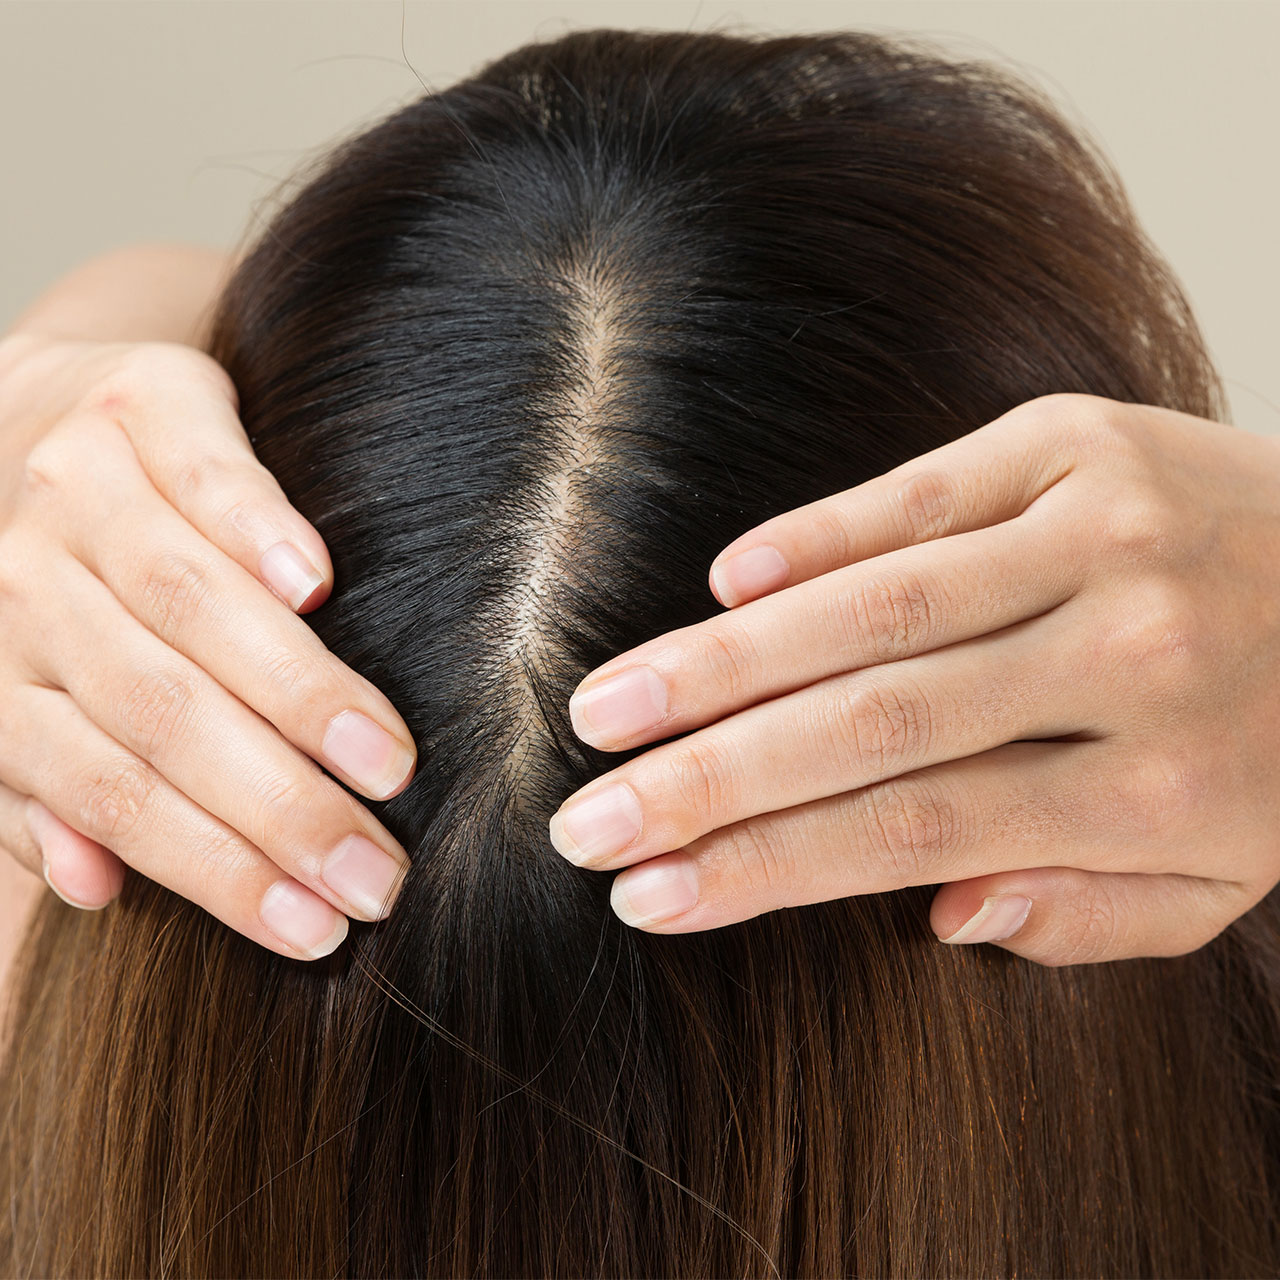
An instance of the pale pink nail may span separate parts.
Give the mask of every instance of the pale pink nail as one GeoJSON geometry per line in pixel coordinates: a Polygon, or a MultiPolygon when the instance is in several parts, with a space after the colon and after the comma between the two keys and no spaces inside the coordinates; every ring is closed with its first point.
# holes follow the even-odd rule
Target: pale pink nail
{"type": "Polygon", "coordinates": [[[366,919],[373,920],[381,919],[390,909],[389,898],[405,864],[398,861],[365,836],[353,833],[343,839],[324,862],[321,877],[327,886],[366,919]]]}
{"type": "Polygon", "coordinates": [[[1032,899],[1018,895],[996,895],[984,898],[982,907],[953,934],[939,940],[949,944],[989,942],[1009,938],[1023,926],[1032,906],[1032,899]]]}
{"type": "Polygon", "coordinates": [[[653,668],[644,665],[631,668],[585,691],[575,693],[570,700],[570,713],[574,728],[579,737],[598,746],[623,740],[656,726],[666,715],[668,700],[666,685],[653,668]]]}
{"type": "Polygon", "coordinates": [[[104,901],[81,901],[71,893],[62,889],[53,881],[48,860],[44,859],[42,863],[42,872],[45,882],[57,897],[67,904],[80,910],[93,911],[101,910],[108,906],[113,899],[109,897],[104,901]]]}
{"type": "Polygon", "coordinates": [[[729,608],[742,601],[751,599],[781,586],[789,576],[790,568],[782,554],[773,546],[762,545],[732,556],[712,567],[712,580],[721,601],[729,608]]]}
{"type": "Polygon", "coordinates": [[[349,776],[356,787],[374,799],[383,799],[392,794],[404,780],[413,766],[415,756],[402,743],[368,717],[354,710],[345,710],[330,721],[322,742],[321,751],[326,760],[339,771],[349,776]]]}
{"type": "Polygon", "coordinates": [[[648,862],[629,868],[615,877],[611,890],[611,906],[622,921],[634,927],[641,927],[667,919],[686,911],[696,904],[698,897],[697,872],[686,858],[672,860],[648,862]]]}
{"type": "Polygon", "coordinates": [[[287,946],[309,959],[320,958],[333,952],[347,936],[349,926],[347,918],[305,887],[291,880],[280,880],[271,885],[264,895],[260,908],[260,919],[269,931],[287,946]]]}
{"type": "Polygon", "coordinates": [[[65,903],[80,910],[96,911],[108,906],[115,896],[98,858],[87,860],[83,855],[76,857],[75,842],[93,843],[63,823],[39,801],[29,796],[25,809],[28,831],[41,852],[43,878],[50,889],[65,903]],[[58,878],[64,879],[68,864],[80,883],[74,886],[61,884],[55,881],[50,858],[63,863],[58,878]]]}
{"type": "Polygon", "coordinates": [[[313,565],[295,548],[287,542],[280,542],[268,549],[260,559],[260,574],[269,587],[295,610],[299,609],[323,582],[323,577],[313,565]]]}
{"type": "Polygon", "coordinates": [[[634,840],[641,830],[642,815],[639,801],[630,786],[616,782],[582,798],[570,798],[550,820],[550,836],[552,844],[562,856],[579,865],[603,859],[619,852],[634,840]]]}

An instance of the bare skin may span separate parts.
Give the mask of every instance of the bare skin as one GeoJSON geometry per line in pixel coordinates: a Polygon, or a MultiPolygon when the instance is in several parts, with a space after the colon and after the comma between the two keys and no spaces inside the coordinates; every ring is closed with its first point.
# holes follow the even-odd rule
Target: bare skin
{"type": "Polygon", "coordinates": [[[325,543],[256,460],[239,420],[236,392],[225,372],[201,351],[212,302],[232,262],[213,251],[146,246],[103,257],[78,270],[33,305],[0,345],[0,692],[7,713],[0,725],[0,844],[76,906],[100,908],[120,893],[126,866],[166,885],[264,946],[295,958],[314,959],[341,945],[350,918],[376,920],[389,911],[407,860],[403,849],[368,810],[334,782],[330,773],[370,799],[387,800],[409,784],[417,761],[413,738],[389,700],[332,656],[297,614],[323,604],[333,584],[325,543]]]}
{"type": "Polygon", "coordinates": [[[570,703],[578,735],[603,750],[621,750],[697,730],[632,759],[571,797],[551,821],[552,842],[575,864],[614,871],[612,904],[628,924],[668,934],[714,928],[781,907],[938,882],[930,923],[944,942],[990,942],[1047,965],[1181,954],[1204,945],[1280,881],[1280,441],[1163,408],[1065,393],[1034,399],[965,436],[853,489],[767,521],[725,548],[712,565],[709,584],[728,612],[640,645],[587,675],[570,703]]]}
{"type": "MultiPolygon", "coordinates": [[[[1280,881],[1280,679],[1280,442],[1166,409],[1067,394],[1041,397],[866,484],[764,522],[715,557],[708,586],[727,612],[616,657],[583,680],[569,707],[579,736],[606,751],[660,743],[570,798],[551,822],[552,843],[579,866],[614,872],[614,910],[632,926],[670,933],[713,928],[786,906],[938,882],[929,923],[946,943],[990,942],[1048,966],[1182,953],[1205,944],[1280,881]],[[586,821],[581,801],[615,797],[586,821]]],[[[227,375],[199,351],[211,300],[230,263],[209,251],[144,246],[89,264],[37,302],[0,349],[0,724],[0,844],[76,904],[100,908],[119,893],[126,867],[166,884],[265,946],[302,959],[328,953],[345,937],[347,916],[379,919],[393,901],[404,856],[373,815],[332,784],[317,763],[371,799],[387,798],[407,786],[416,762],[408,730],[383,695],[331,657],[297,616],[326,599],[333,577],[325,546],[251,454],[227,375]]]]}

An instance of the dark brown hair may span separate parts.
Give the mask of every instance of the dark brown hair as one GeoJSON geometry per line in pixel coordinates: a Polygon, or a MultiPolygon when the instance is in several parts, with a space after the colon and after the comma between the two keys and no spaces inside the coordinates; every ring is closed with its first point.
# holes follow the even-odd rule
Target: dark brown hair
{"type": "Polygon", "coordinates": [[[1280,916],[1275,893],[1201,951],[1177,958],[1048,969],[995,949],[939,946],[926,921],[933,885],[771,913],[706,934],[666,935],[629,930],[608,909],[609,876],[568,865],[548,845],[547,817],[572,790],[619,761],[580,744],[567,723],[568,694],[590,668],[646,638],[711,614],[706,568],[718,548],[767,516],[860,482],[1049,391],[1078,391],[1222,418],[1220,387],[1180,288],[1138,227],[1115,174],[1034,90],[992,66],[955,63],[919,43],[855,34],[769,39],[596,31],[522,49],[337,147],[273,221],[223,296],[212,350],[235,377],[253,444],[333,550],[338,590],[311,621],[329,646],[388,693],[417,735],[422,759],[414,785],[378,811],[414,859],[396,911],[324,961],[306,965],[268,953],[136,874],[115,907],[90,915],[46,900],[33,927],[6,1070],[0,1269],[25,1275],[1260,1276],[1280,1273],[1280,916]]]}

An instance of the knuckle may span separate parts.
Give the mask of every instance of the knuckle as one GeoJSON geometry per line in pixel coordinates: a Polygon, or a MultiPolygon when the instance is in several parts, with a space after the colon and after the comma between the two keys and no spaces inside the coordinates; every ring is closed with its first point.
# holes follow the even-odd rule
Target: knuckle
{"type": "Polygon", "coordinates": [[[115,358],[109,370],[93,384],[83,398],[82,403],[88,409],[117,419],[135,408],[145,399],[148,389],[163,372],[159,348],[164,344],[152,343],[137,343],[129,346],[115,358]]]}
{"type": "Polygon", "coordinates": [[[1101,421],[1105,418],[1105,400],[1089,393],[1071,392],[1053,392],[1034,397],[1019,408],[1022,413],[1032,415],[1048,424],[1054,424],[1067,430],[1101,421]]]}
{"type": "Polygon", "coordinates": [[[173,673],[161,670],[147,672],[137,679],[127,691],[121,709],[121,718],[130,737],[130,745],[149,756],[166,753],[181,738],[190,725],[195,703],[195,694],[185,679],[173,673]]]}
{"type": "Polygon", "coordinates": [[[290,839],[300,830],[309,827],[319,804],[315,786],[297,777],[275,775],[266,780],[258,790],[249,829],[245,834],[260,848],[267,849],[290,839]]]}
{"type": "Polygon", "coordinates": [[[1125,814],[1130,830],[1142,836],[1157,838],[1186,833],[1187,827],[1197,827],[1211,797],[1211,782],[1207,769],[1189,753],[1164,752],[1149,755],[1132,766],[1121,784],[1125,814]]]}
{"type": "Polygon", "coordinates": [[[68,483],[83,472],[83,451],[73,432],[63,423],[36,441],[24,458],[20,476],[21,492],[28,498],[38,500],[45,499],[64,490],[68,483]]]}
{"type": "Polygon", "coordinates": [[[935,784],[926,784],[916,779],[909,782],[900,780],[890,785],[871,788],[865,794],[866,817],[878,854],[896,887],[931,881],[936,871],[938,862],[953,852],[959,843],[960,826],[956,804],[935,784]]]}
{"type": "Polygon", "coordinates": [[[669,774],[682,807],[694,812],[702,822],[714,821],[716,816],[726,812],[729,790],[726,768],[718,753],[705,746],[691,747],[676,750],[668,764],[669,774]]]}
{"type": "Polygon", "coordinates": [[[132,344],[117,356],[110,368],[79,398],[78,407],[108,418],[123,427],[139,408],[155,398],[158,388],[176,387],[225,397],[238,412],[238,395],[231,376],[213,357],[198,349],[181,343],[158,341],[132,344]]]}
{"type": "Polygon", "coordinates": [[[120,355],[111,371],[98,384],[92,393],[98,406],[113,411],[145,397],[153,386],[162,383],[189,384],[194,381],[224,393],[234,391],[230,376],[212,357],[197,348],[176,342],[154,341],[133,344],[120,355]]]}
{"type": "Polygon", "coordinates": [[[750,891],[765,890],[772,896],[783,896],[794,886],[795,872],[794,861],[785,846],[777,840],[768,823],[749,819],[720,833],[724,840],[725,852],[734,879],[750,891]]]}
{"type": "Polygon", "coordinates": [[[881,571],[855,587],[847,612],[847,624],[852,632],[848,640],[852,649],[865,652],[869,640],[873,656],[880,661],[893,661],[926,649],[934,627],[934,612],[928,592],[914,573],[896,569],[881,571]]]}
{"type": "Polygon", "coordinates": [[[55,499],[65,504],[71,500],[67,495],[78,488],[83,488],[95,462],[111,457],[124,440],[117,426],[100,418],[77,414],[62,419],[33,444],[23,459],[19,476],[20,493],[29,500],[40,502],[55,499]]]}
{"type": "Polygon", "coordinates": [[[1132,428],[1132,417],[1122,404],[1104,397],[1078,392],[1058,392],[1039,397],[1028,403],[1027,408],[1044,426],[1072,445],[1078,454],[1097,458],[1134,455],[1136,441],[1132,428]]]}
{"type": "Polygon", "coordinates": [[[1120,647],[1122,664],[1143,688],[1151,689],[1163,700],[1182,692],[1192,694],[1200,682],[1204,644],[1196,608],[1190,590],[1172,581],[1151,582],[1139,595],[1131,610],[1128,623],[1113,633],[1120,647]]]}
{"type": "Polygon", "coordinates": [[[841,507],[836,502],[816,504],[807,514],[804,531],[806,541],[816,549],[820,560],[825,563],[838,564],[846,563],[850,557],[852,549],[852,540],[850,528],[841,507]]]}
{"type": "Polygon", "coordinates": [[[298,708],[305,714],[309,714],[323,703],[322,674],[324,664],[307,655],[290,650],[281,650],[264,659],[259,666],[263,687],[274,691],[275,695],[290,706],[298,708]]]}
{"type": "Polygon", "coordinates": [[[156,625],[157,633],[167,638],[176,635],[188,627],[204,613],[210,602],[212,588],[206,567],[182,553],[167,550],[150,562],[141,573],[141,594],[144,605],[156,625]]]}
{"type": "Polygon", "coordinates": [[[219,822],[207,824],[207,829],[203,831],[194,857],[198,860],[199,876],[208,883],[236,883],[242,876],[246,862],[247,842],[242,835],[224,826],[219,822]]]}
{"type": "Polygon", "coordinates": [[[897,491],[894,501],[906,525],[912,544],[927,541],[947,533],[957,502],[956,486],[953,479],[940,470],[918,471],[904,479],[897,491]]]}
{"type": "Polygon", "coordinates": [[[78,816],[85,825],[83,829],[94,838],[109,845],[128,837],[138,823],[159,780],[155,771],[138,760],[110,761],[84,777],[80,796],[78,816]]]}
{"type": "Polygon", "coordinates": [[[850,741],[860,767],[865,770],[867,766],[882,774],[901,772],[902,762],[915,760],[927,754],[933,734],[930,712],[925,701],[899,692],[891,686],[859,683],[842,706],[846,736],[850,741]]]}
{"type": "Polygon", "coordinates": [[[752,682],[749,674],[756,664],[755,646],[740,627],[722,624],[703,633],[700,639],[698,657],[700,663],[709,672],[713,686],[727,693],[731,699],[736,700],[748,692],[752,682]]]}
{"type": "Polygon", "coordinates": [[[246,542],[251,541],[253,517],[262,504],[257,498],[240,498],[232,501],[221,510],[215,521],[217,536],[225,542],[235,534],[240,534],[246,542]]]}
{"type": "Polygon", "coordinates": [[[1190,687],[1196,679],[1201,651],[1196,614],[1190,593],[1173,583],[1148,588],[1142,599],[1142,615],[1130,633],[1129,641],[1130,659],[1142,669],[1143,680],[1164,690],[1179,686],[1190,687]]]}
{"type": "Polygon", "coordinates": [[[1104,543],[1111,553],[1140,564],[1153,564],[1174,558],[1177,550],[1177,531],[1180,526],[1180,517],[1172,503],[1153,491],[1143,490],[1116,501],[1102,518],[1101,533],[1104,543]]]}
{"type": "Polygon", "coordinates": [[[166,344],[167,349],[174,353],[181,373],[186,379],[199,381],[236,404],[238,400],[235,384],[227,370],[213,357],[200,349],[182,344],[166,344]]]}
{"type": "Polygon", "coordinates": [[[1114,905],[1110,897],[1086,882],[1066,897],[1063,907],[1060,927],[1062,948],[1046,957],[1043,962],[1051,968],[1080,963],[1095,963],[1109,958],[1115,951],[1119,938],[1119,928],[1114,905]]]}
{"type": "Polygon", "coordinates": [[[194,498],[216,492],[224,487],[229,468],[224,459],[215,453],[201,452],[185,459],[175,470],[172,481],[173,497],[180,507],[187,507],[194,498]]]}

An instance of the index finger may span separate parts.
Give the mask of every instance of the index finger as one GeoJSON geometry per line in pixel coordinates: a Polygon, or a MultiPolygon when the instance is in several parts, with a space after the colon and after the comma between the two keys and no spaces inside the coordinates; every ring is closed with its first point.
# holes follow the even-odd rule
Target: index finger
{"type": "Polygon", "coordinates": [[[152,484],[198,531],[298,613],[315,608],[328,597],[333,577],[331,560],[320,534],[289,502],[274,476],[258,460],[238,415],[238,396],[229,375],[209,355],[179,343],[139,343],[126,354],[85,401],[83,407],[106,416],[124,431],[152,484]]]}
{"type": "Polygon", "coordinates": [[[728,609],[864,559],[943,536],[973,530],[1013,518],[1072,469],[1062,429],[1084,422],[1109,402],[1097,396],[1062,393],[1029,400],[979,428],[850,489],[771,518],[731,542],[714,560],[709,575],[711,591],[728,609]]]}
{"type": "Polygon", "coordinates": [[[202,537],[155,492],[121,435],[98,431],[95,447],[99,483],[81,493],[76,515],[62,530],[68,547],[142,624],[275,726],[292,743],[364,795],[377,800],[387,800],[407,787],[417,760],[410,730],[385,696],[331,653],[314,630],[298,617],[278,608],[262,588],[226,555],[202,537]],[[138,540],[137,527],[147,529],[146,542],[138,540]]]}

